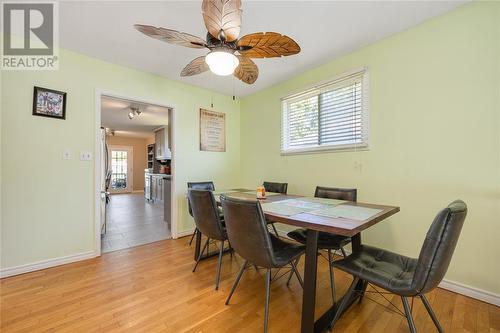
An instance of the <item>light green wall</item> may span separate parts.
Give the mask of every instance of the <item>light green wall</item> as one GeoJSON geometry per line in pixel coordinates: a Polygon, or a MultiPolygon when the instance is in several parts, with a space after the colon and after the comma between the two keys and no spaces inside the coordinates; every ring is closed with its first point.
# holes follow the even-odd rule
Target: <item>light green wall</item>
{"type": "Polygon", "coordinates": [[[187,213],[185,195],[186,181],[213,179],[218,187],[228,187],[238,182],[240,159],[240,110],[239,101],[233,101],[231,97],[221,95],[156,76],[62,50],[60,57],[60,70],[51,72],[37,71],[2,72],[1,81],[2,126],[1,130],[2,156],[1,170],[2,188],[2,257],[1,268],[7,268],[94,250],[94,162],[79,161],[79,150],[95,151],[95,121],[96,89],[108,90],[126,96],[137,97],[175,106],[175,135],[176,167],[174,180],[177,188],[179,232],[192,229],[192,220],[187,213]],[[227,153],[199,152],[199,107],[209,108],[212,94],[215,110],[226,113],[227,153]],[[31,116],[33,89],[34,85],[67,91],[67,120],[62,120],[31,116]],[[71,161],[62,160],[63,149],[70,149],[74,155],[71,161]]]}
{"type": "Polygon", "coordinates": [[[500,81],[500,4],[491,2],[477,2],[463,7],[340,58],[242,100],[241,105],[241,128],[242,186],[253,187],[265,180],[289,182],[289,193],[312,195],[315,185],[359,188],[359,201],[397,205],[401,207],[401,212],[363,233],[364,242],[413,256],[417,256],[426,232],[436,212],[457,197],[465,200],[469,208],[469,213],[446,279],[500,294],[500,81]],[[280,156],[280,97],[314,83],[362,66],[369,68],[370,128],[370,151],[328,153],[288,156],[280,156]],[[355,163],[361,163],[361,169],[355,168],[355,163]]]}

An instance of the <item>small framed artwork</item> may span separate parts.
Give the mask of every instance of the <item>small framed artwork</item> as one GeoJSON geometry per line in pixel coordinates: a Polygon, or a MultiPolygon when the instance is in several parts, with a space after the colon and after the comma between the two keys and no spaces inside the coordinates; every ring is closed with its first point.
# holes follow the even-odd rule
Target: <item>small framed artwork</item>
{"type": "Polygon", "coordinates": [[[60,91],[34,86],[33,105],[33,110],[32,114],[36,116],[40,116],[61,119],[65,119],[66,113],[66,93],[60,91]]]}

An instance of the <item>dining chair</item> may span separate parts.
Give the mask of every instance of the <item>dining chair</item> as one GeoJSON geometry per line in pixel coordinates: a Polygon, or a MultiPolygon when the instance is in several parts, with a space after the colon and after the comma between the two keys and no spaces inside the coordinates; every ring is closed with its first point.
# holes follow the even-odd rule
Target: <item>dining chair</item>
{"type": "Polygon", "coordinates": [[[442,280],[449,266],[464,223],[467,212],[467,205],[462,200],[455,200],[437,214],[428,231],[419,255],[418,259],[411,258],[382,249],[366,245],[362,245],[360,250],[344,259],[335,262],[336,267],[352,275],[354,279],[345,296],[341,302],[335,316],[330,325],[330,330],[347,305],[349,299],[356,292],[355,288],[360,279],[368,283],[386,290],[401,297],[405,315],[411,332],[416,333],[416,329],[408,299],[418,296],[423,303],[435,326],[440,333],[444,332],[425,295],[437,287],[442,280]]]}
{"type": "MultiPolygon", "coordinates": [[[[351,238],[326,232],[320,232],[318,238],[318,250],[327,250],[328,256],[332,302],[335,304],[336,300],[336,294],[333,264],[334,256],[337,250],[341,251],[343,256],[346,257],[346,253],[343,247],[351,242],[351,238]]],[[[357,189],[338,188],[317,186],[315,192],[315,197],[357,202],[357,189]]],[[[307,230],[302,228],[290,232],[286,235],[292,239],[302,244],[306,244],[307,240],[307,230]]],[[[291,276],[290,274],[289,279],[290,281],[291,276]]]]}
{"type": "Polygon", "coordinates": [[[287,194],[287,191],[288,183],[281,183],[264,181],[263,183],[263,187],[264,187],[266,192],[271,192],[283,194],[287,194]]]}
{"type": "Polygon", "coordinates": [[[194,219],[198,232],[208,237],[196,261],[193,271],[194,273],[202,257],[203,253],[208,246],[211,239],[219,241],[219,249],[218,264],[215,289],[218,290],[220,281],[222,258],[224,250],[224,244],[227,239],[227,234],[225,228],[222,223],[216,201],[213,192],[209,190],[204,190],[188,189],[188,196],[194,219]]]}
{"type": "Polygon", "coordinates": [[[246,268],[250,265],[266,268],[265,312],[264,313],[264,332],[268,332],[269,303],[270,295],[271,273],[271,269],[276,268],[280,268],[290,265],[292,271],[296,276],[302,287],[303,283],[302,279],[296,267],[295,262],[305,251],[305,246],[294,243],[288,242],[276,237],[267,231],[267,224],[260,203],[252,200],[243,200],[221,195],[221,202],[225,215],[225,219],[228,239],[234,251],[240,255],[244,260],[231,289],[225,304],[228,305],[233,294],[246,268]]]}
{"type": "MultiPolygon", "coordinates": [[[[213,182],[211,181],[207,181],[203,182],[189,182],[187,183],[188,189],[193,189],[206,190],[215,191],[215,187],[213,182]]],[[[192,243],[192,242],[198,231],[198,230],[196,227],[189,242],[190,247],[192,243]]],[[[191,207],[189,200],[188,201],[188,209],[189,213],[193,218],[193,215],[191,207]]]]}
{"type": "MultiPolygon", "coordinates": [[[[287,195],[287,191],[288,183],[282,183],[263,181],[263,186],[266,192],[270,192],[283,194],[287,195]]],[[[280,237],[278,232],[275,226],[274,222],[268,221],[268,225],[271,225],[272,228],[277,237],[280,237]]]]}

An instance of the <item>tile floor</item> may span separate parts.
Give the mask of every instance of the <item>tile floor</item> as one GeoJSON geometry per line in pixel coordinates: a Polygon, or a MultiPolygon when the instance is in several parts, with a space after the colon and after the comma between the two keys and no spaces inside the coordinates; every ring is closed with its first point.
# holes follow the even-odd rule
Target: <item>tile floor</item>
{"type": "Polygon", "coordinates": [[[145,201],[143,193],[132,193],[128,194],[115,194],[111,196],[111,200],[107,207],[107,232],[102,238],[102,253],[114,251],[161,240],[170,238],[171,234],[167,223],[163,221],[163,203],[149,203],[145,201]]]}

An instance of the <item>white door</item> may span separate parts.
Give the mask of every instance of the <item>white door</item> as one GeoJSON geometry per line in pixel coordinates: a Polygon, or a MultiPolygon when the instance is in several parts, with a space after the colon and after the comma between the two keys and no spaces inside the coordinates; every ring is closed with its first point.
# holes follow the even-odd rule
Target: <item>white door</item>
{"type": "Polygon", "coordinates": [[[133,191],[133,147],[129,146],[114,146],[110,145],[108,148],[108,152],[109,170],[112,170],[111,180],[109,190],[110,193],[125,193],[133,191]]]}

